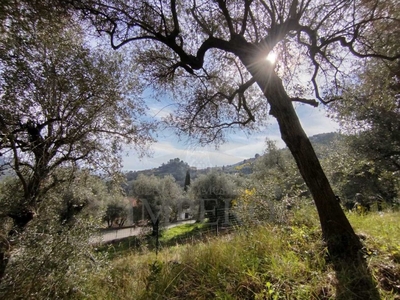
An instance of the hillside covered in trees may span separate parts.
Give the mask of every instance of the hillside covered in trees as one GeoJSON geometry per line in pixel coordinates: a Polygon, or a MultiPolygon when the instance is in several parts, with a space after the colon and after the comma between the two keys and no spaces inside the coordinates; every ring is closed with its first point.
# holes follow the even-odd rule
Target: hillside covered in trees
{"type": "MultiPolygon", "coordinates": [[[[139,174],[150,175],[161,177],[168,175],[172,175],[181,186],[184,186],[184,182],[186,173],[189,169],[192,179],[196,178],[200,174],[205,174],[211,171],[215,171],[217,170],[223,173],[229,174],[244,175],[254,173],[254,164],[262,155],[256,153],[255,157],[246,159],[233,165],[219,166],[203,169],[198,169],[190,166],[179,158],[172,159],[157,168],[139,171],[128,171],[123,174],[128,182],[136,179],[139,174]]],[[[332,132],[333,133],[326,133],[315,135],[310,137],[310,140],[316,150],[318,156],[321,157],[328,155],[324,150],[326,150],[325,148],[330,147],[332,152],[339,150],[335,148],[337,144],[336,142],[342,137],[341,134],[332,132]]],[[[282,149],[282,151],[287,151],[287,149],[282,149]]]]}

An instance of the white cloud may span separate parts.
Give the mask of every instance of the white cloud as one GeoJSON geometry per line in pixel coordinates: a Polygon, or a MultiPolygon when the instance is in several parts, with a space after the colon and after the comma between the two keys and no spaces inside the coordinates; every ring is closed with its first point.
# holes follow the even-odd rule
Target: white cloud
{"type": "MultiPolygon", "coordinates": [[[[220,149],[216,150],[213,146],[200,147],[196,147],[188,145],[177,144],[173,144],[169,142],[158,142],[153,147],[154,154],[150,157],[139,158],[134,156],[134,153],[130,152],[128,157],[123,157],[123,165],[125,170],[139,170],[153,168],[157,167],[173,158],[179,158],[187,163],[191,166],[199,168],[203,168],[227,165],[233,164],[241,161],[249,157],[245,156],[239,156],[234,153],[229,153],[229,151],[223,151],[220,149]]],[[[229,148],[229,144],[223,146],[229,148]]]]}
{"type": "MultiPolygon", "coordinates": [[[[155,168],[166,162],[174,158],[179,158],[194,167],[201,168],[229,165],[236,163],[255,156],[255,154],[262,154],[265,148],[265,141],[266,137],[277,142],[278,147],[282,149],[285,145],[281,139],[277,123],[274,119],[269,126],[260,132],[249,135],[238,132],[229,136],[228,142],[222,145],[217,151],[213,145],[201,147],[194,142],[179,142],[177,137],[169,131],[160,134],[161,140],[153,145],[152,149],[154,154],[152,157],[146,157],[139,159],[133,152],[129,152],[129,156],[123,158],[123,166],[125,170],[139,170],[155,168]]],[[[323,110],[304,105],[299,105],[296,109],[306,134],[310,136],[317,134],[335,131],[339,128],[338,124],[326,117],[323,110]]]]}
{"type": "Polygon", "coordinates": [[[339,124],[334,121],[326,116],[326,112],[322,109],[318,108],[314,108],[307,105],[300,105],[296,110],[299,116],[302,125],[305,131],[308,136],[312,136],[317,134],[331,132],[339,130],[339,124]]]}

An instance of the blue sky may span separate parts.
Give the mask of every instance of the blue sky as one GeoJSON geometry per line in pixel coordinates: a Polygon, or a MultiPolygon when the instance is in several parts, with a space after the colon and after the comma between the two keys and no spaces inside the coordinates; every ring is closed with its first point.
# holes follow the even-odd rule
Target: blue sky
{"type": "MultiPolygon", "coordinates": [[[[268,126],[260,131],[251,135],[247,135],[242,132],[237,132],[228,136],[228,142],[222,145],[217,150],[213,144],[202,148],[193,140],[183,140],[179,141],[178,137],[171,131],[158,132],[158,142],[152,145],[151,149],[153,154],[149,157],[138,158],[137,154],[133,151],[128,151],[128,155],[123,156],[123,170],[143,170],[157,167],[173,158],[179,158],[186,162],[192,167],[203,168],[235,164],[236,163],[255,156],[264,152],[266,138],[277,141],[278,147],[282,148],[285,147],[284,143],[281,139],[276,120],[271,117],[268,126]]],[[[315,108],[308,105],[297,105],[296,109],[304,129],[308,136],[335,131],[339,130],[339,125],[327,117],[325,111],[321,108],[315,108]]],[[[152,105],[149,112],[150,115],[160,118],[164,116],[170,111],[165,102],[152,105]]]]}

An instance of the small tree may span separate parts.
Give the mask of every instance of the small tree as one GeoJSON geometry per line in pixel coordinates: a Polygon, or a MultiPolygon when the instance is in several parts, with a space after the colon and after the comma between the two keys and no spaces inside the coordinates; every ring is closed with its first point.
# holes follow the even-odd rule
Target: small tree
{"type": "Polygon", "coordinates": [[[3,227],[0,231],[0,245],[4,242],[3,257],[8,263],[3,277],[0,283],[0,298],[5,299],[25,298],[54,299],[73,298],[84,293],[87,277],[87,272],[97,272],[105,265],[100,253],[95,253],[94,247],[87,246],[97,234],[97,230],[101,225],[101,219],[103,208],[109,197],[104,181],[97,177],[84,172],[78,172],[79,176],[73,180],[73,184],[67,183],[61,184],[44,195],[47,205],[42,207],[40,211],[23,232],[12,236],[12,241],[8,242],[8,233],[13,227],[12,219],[8,217],[9,211],[19,207],[16,201],[23,198],[15,197],[24,193],[17,178],[9,178],[1,183],[0,192],[0,222],[3,227]],[[10,258],[10,252],[14,253],[10,258]]]}
{"type": "Polygon", "coordinates": [[[108,204],[104,215],[103,220],[107,222],[108,227],[112,227],[115,224],[121,228],[124,224],[128,216],[128,212],[127,207],[122,203],[114,202],[109,204],[108,204]]]}
{"type": "Polygon", "coordinates": [[[181,207],[182,193],[181,189],[172,176],[167,176],[160,178],[153,175],[152,176],[148,176],[140,174],[137,179],[132,182],[132,195],[139,199],[145,207],[153,226],[153,234],[155,236],[158,224],[167,222],[177,219],[179,210],[181,207]]]}
{"type": "MultiPolygon", "coordinates": [[[[215,213],[215,209],[223,210],[226,213],[225,209],[229,209],[231,206],[231,202],[238,194],[238,185],[232,176],[223,173],[211,172],[205,175],[201,175],[193,181],[190,191],[191,195],[195,202],[198,208],[197,220],[201,222],[204,218],[208,218],[212,222],[216,221],[217,217],[215,213]]],[[[218,220],[222,223],[226,221],[225,217],[218,220]]]]}
{"type": "Polygon", "coordinates": [[[308,191],[302,178],[288,149],[278,149],[275,142],[270,140],[266,140],[267,146],[264,155],[259,157],[254,164],[254,171],[251,176],[258,182],[254,185],[259,185],[263,186],[264,193],[268,193],[264,198],[271,200],[281,200],[286,196],[292,198],[297,197],[301,195],[304,196],[308,194],[308,191]]]}
{"type": "Polygon", "coordinates": [[[359,139],[359,137],[354,135],[346,135],[334,143],[328,156],[321,161],[328,176],[335,187],[335,193],[340,196],[342,203],[348,209],[352,209],[357,200],[356,195],[360,193],[364,196],[369,204],[376,204],[380,210],[384,201],[392,204],[399,191],[398,182],[398,177],[395,172],[387,168],[387,164],[381,164],[379,160],[371,159],[371,157],[365,153],[363,149],[354,147],[354,139],[359,139]]]}
{"type": "Polygon", "coordinates": [[[189,188],[191,183],[190,172],[188,169],[186,172],[186,174],[184,187],[184,191],[187,192],[189,188]]]}

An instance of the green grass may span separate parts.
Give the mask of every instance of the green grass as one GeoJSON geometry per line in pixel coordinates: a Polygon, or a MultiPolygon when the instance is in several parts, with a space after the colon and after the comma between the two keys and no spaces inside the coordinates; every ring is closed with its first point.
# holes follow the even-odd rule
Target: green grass
{"type": "Polygon", "coordinates": [[[184,224],[168,229],[163,232],[161,236],[160,241],[165,243],[170,242],[181,240],[183,240],[188,237],[192,236],[208,228],[207,224],[203,223],[195,223],[193,224],[184,224]]]}
{"type": "MultiPolygon", "coordinates": [[[[379,257],[386,255],[389,261],[393,261],[396,263],[400,264],[400,212],[383,212],[379,213],[372,213],[364,217],[351,214],[348,217],[356,232],[363,238],[367,239],[367,251],[371,254],[379,254],[379,257]]],[[[372,256],[373,260],[376,256],[372,256]]]]}
{"type": "MultiPolygon", "coordinates": [[[[216,237],[208,237],[197,242],[164,247],[157,257],[152,250],[133,251],[113,258],[111,271],[100,277],[93,277],[89,287],[91,292],[84,297],[88,299],[315,299],[357,299],[357,295],[353,295],[347,291],[348,287],[364,282],[369,269],[373,283],[378,286],[381,299],[400,299],[400,263],[397,256],[399,252],[400,232],[399,227],[400,213],[369,214],[365,216],[348,215],[357,233],[361,234],[366,248],[365,255],[368,269],[357,272],[347,266],[335,266],[327,257],[325,247],[321,240],[319,224],[314,209],[306,208],[293,213],[286,225],[267,225],[251,228],[241,228],[240,230],[216,237]]],[[[199,223],[172,228],[164,233],[163,238],[166,243],[199,230],[199,223]]]]}

